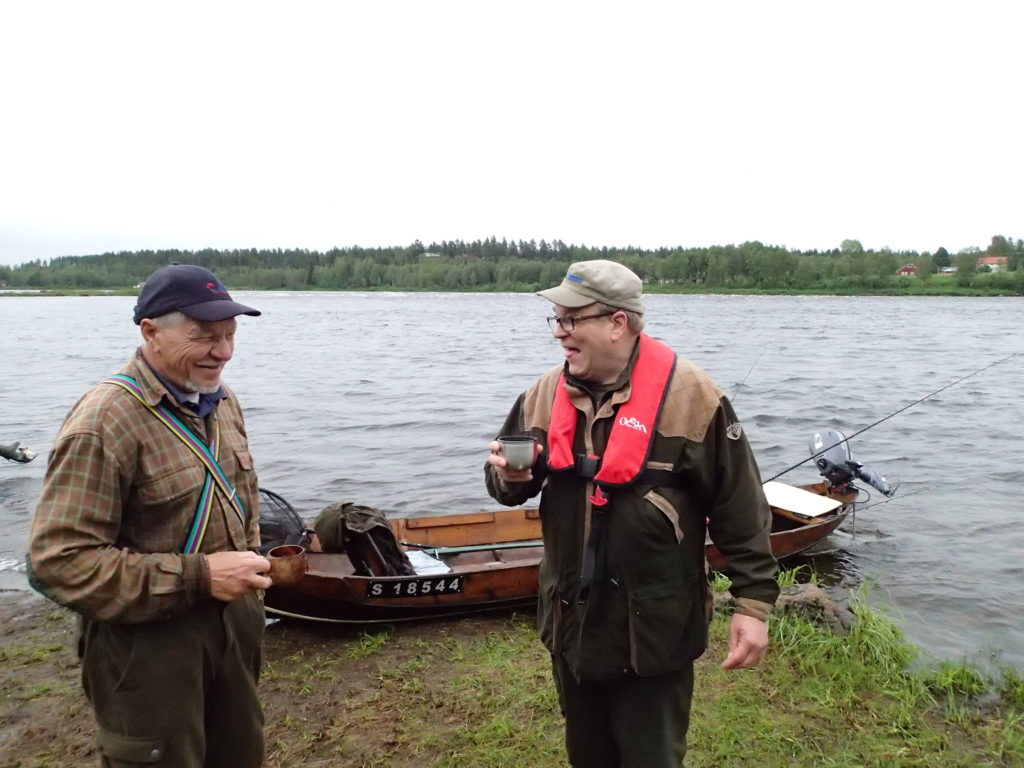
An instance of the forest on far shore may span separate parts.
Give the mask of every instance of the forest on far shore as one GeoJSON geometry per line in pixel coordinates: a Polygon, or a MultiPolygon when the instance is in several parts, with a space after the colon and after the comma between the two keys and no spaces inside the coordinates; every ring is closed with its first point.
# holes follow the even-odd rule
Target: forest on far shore
{"type": "Polygon", "coordinates": [[[723,246],[648,249],[575,246],[558,241],[462,240],[379,248],[347,247],[318,252],[306,249],[150,250],[61,257],[0,268],[0,289],[89,292],[134,290],[157,268],[171,262],[200,264],[213,270],[231,290],[533,291],[558,284],[572,262],[593,259],[612,259],[628,266],[644,279],[648,291],[823,293],[971,294],[1024,295],[1024,241],[996,235],[985,250],[973,246],[952,254],[942,247],[924,253],[865,249],[858,240],[844,240],[837,249],[825,251],[796,251],[755,241],[723,246]],[[900,275],[897,271],[911,263],[916,269],[915,275],[900,275]]]}

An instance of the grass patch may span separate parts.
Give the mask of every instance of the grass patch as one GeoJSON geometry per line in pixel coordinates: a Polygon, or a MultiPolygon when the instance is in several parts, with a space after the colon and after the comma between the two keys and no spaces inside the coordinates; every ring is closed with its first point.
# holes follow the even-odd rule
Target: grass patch
{"type": "Polygon", "coordinates": [[[1002,678],[999,689],[1000,694],[1007,705],[1024,713],[1024,679],[1019,672],[1011,668],[1002,669],[1002,678]]]}
{"type": "Polygon", "coordinates": [[[384,629],[373,632],[367,632],[363,633],[357,642],[349,647],[346,653],[346,658],[354,660],[369,656],[377,652],[385,646],[390,636],[390,629],[384,629]]]}
{"type": "MultiPolygon", "coordinates": [[[[496,615],[367,629],[282,622],[267,629],[260,694],[266,712],[267,765],[348,766],[359,768],[564,768],[563,726],[546,651],[537,639],[532,615],[496,615]]],[[[997,682],[968,667],[946,662],[918,670],[914,651],[890,620],[853,600],[856,618],[848,636],[838,636],[800,617],[784,614],[770,619],[770,653],[756,670],[726,672],[718,666],[726,654],[729,617],[717,615],[711,629],[711,647],[698,664],[687,767],[703,768],[1024,768],[1024,682],[1019,671],[1005,668],[997,682]]],[[[47,664],[31,661],[39,652],[68,641],[70,622],[49,622],[43,617],[26,632],[3,637],[0,648],[0,733],[7,728],[13,737],[1,745],[9,766],[94,765],[92,718],[80,690],[71,650],[47,664]]]]}
{"type": "MultiPolygon", "coordinates": [[[[913,674],[905,671],[915,652],[889,620],[855,603],[857,619],[848,637],[835,636],[795,616],[774,617],[770,625],[772,644],[768,661],[755,672],[726,672],[717,667],[715,656],[700,661],[688,763],[693,768],[744,766],[767,768],[802,766],[906,766],[943,768],[1023,765],[1021,708],[1004,704],[992,709],[971,702],[987,688],[981,676],[968,668],[949,663],[913,674]]],[[[717,618],[713,626],[715,646],[727,641],[727,623],[717,618]]]]}
{"type": "MultiPolygon", "coordinates": [[[[687,765],[691,768],[890,768],[1024,768],[1024,710],[1020,701],[1024,684],[1017,673],[1007,672],[997,687],[971,668],[947,662],[914,673],[908,669],[917,654],[890,620],[853,600],[856,619],[848,636],[838,636],[802,618],[783,614],[770,620],[772,646],[768,658],[757,670],[726,672],[719,668],[728,640],[728,617],[720,614],[712,625],[710,651],[699,662],[687,765]]],[[[430,768],[557,768],[565,766],[563,727],[546,652],[536,638],[533,617],[523,616],[438,624],[422,635],[409,626],[393,629],[386,644],[368,657],[354,651],[368,643],[363,634],[335,642],[330,656],[344,660],[333,666],[335,706],[288,712],[288,737],[276,733],[276,765],[288,758],[312,763],[430,768]],[[368,688],[345,692],[358,676],[351,666],[354,660],[366,665],[373,678],[368,688]]],[[[302,654],[303,665],[316,664],[323,651],[302,654]]]]}

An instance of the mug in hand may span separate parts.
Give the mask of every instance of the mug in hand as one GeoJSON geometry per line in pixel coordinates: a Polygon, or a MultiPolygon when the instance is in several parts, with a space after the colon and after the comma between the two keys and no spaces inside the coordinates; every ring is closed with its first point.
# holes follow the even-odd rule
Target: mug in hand
{"type": "Polygon", "coordinates": [[[506,460],[508,469],[515,470],[521,470],[528,469],[533,466],[535,458],[535,450],[536,438],[529,436],[502,436],[497,439],[501,446],[501,453],[506,460]]]}
{"type": "Polygon", "coordinates": [[[274,583],[296,583],[306,572],[305,548],[299,545],[282,545],[273,548],[266,554],[271,566],[270,570],[267,574],[274,583]]]}

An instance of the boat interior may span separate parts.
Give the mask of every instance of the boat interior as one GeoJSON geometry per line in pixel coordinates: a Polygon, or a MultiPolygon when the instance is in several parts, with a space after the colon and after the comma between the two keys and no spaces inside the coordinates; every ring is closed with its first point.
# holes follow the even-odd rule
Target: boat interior
{"type": "Polygon", "coordinates": [[[540,560],[542,552],[539,510],[532,508],[511,509],[442,516],[398,518],[389,520],[401,545],[412,557],[416,551],[440,560],[455,572],[461,569],[477,569],[491,563],[497,564],[532,563],[540,560]]]}

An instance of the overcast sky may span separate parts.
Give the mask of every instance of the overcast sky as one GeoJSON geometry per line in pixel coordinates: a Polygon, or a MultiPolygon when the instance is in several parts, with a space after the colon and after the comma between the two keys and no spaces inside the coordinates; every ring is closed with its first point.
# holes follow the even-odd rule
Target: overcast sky
{"type": "Polygon", "coordinates": [[[375,246],[494,236],[592,245],[703,246],[756,240],[797,249],[829,249],[852,237],[868,248],[927,251],[987,245],[993,235],[1024,238],[1024,58],[1019,45],[1024,3],[884,0],[785,2],[503,2],[499,0],[387,2],[39,2],[4,3],[0,15],[0,264],[124,249],[375,246]]]}

